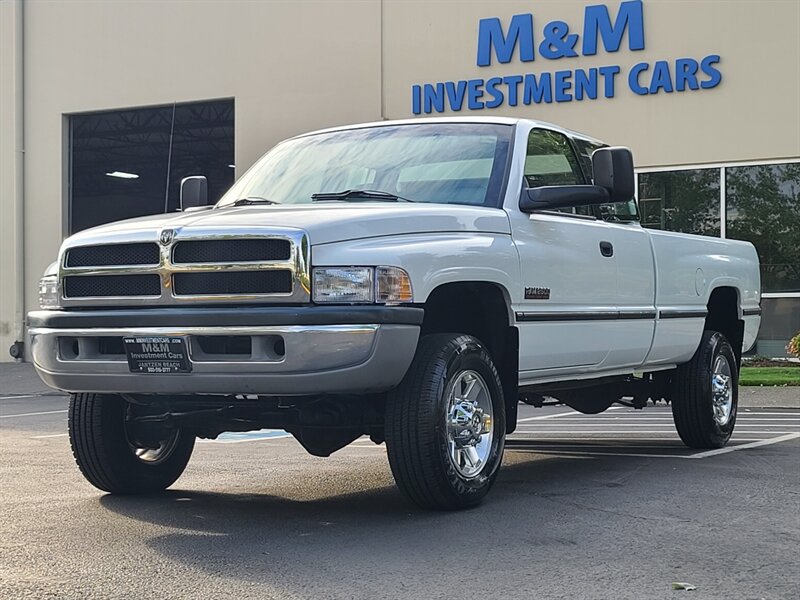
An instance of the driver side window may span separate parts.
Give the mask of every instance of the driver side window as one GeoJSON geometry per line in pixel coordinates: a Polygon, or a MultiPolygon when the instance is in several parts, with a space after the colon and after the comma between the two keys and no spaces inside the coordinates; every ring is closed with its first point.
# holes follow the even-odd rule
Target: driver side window
{"type": "MultiPolygon", "coordinates": [[[[586,184],[576,155],[569,141],[565,135],[554,131],[542,129],[534,129],[529,133],[524,171],[525,185],[529,187],[575,185],[586,184]]],[[[558,210],[570,214],[593,215],[589,206],[558,210]]]]}
{"type": "Polygon", "coordinates": [[[525,179],[528,187],[567,185],[575,185],[584,183],[577,158],[566,137],[562,134],[553,131],[541,129],[534,129],[529,133],[524,173],[525,179]]]}

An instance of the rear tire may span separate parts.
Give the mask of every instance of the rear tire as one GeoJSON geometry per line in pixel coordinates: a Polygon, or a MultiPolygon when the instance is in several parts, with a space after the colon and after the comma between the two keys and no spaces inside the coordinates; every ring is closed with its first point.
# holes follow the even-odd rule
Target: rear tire
{"type": "Polygon", "coordinates": [[[704,332],[699,347],[690,361],[678,367],[673,381],[671,402],[674,421],[679,435],[686,445],[693,448],[711,449],[724,447],[732,435],[736,420],[738,401],[738,364],[730,343],[722,333],[708,330],[704,332]]]}
{"type": "Polygon", "coordinates": [[[503,455],[505,430],[505,407],[501,383],[496,369],[489,354],[480,341],[469,335],[447,334],[432,334],[421,339],[414,359],[403,381],[387,397],[385,435],[389,461],[396,482],[402,493],[412,502],[423,508],[446,510],[461,509],[479,504],[492,486],[498,474],[503,455]]]}
{"type": "Polygon", "coordinates": [[[185,469],[194,447],[195,436],[179,429],[173,429],[161,440],[150,441],[147,445],[131,440],[131,429],[125,420],[131,405],[120,396],[85,393],[71,394],[68,424],[70,441],[74,457],[82,474],[95,487],[113,494],[132,494],[162,491],[175,482],[185,469]]]}

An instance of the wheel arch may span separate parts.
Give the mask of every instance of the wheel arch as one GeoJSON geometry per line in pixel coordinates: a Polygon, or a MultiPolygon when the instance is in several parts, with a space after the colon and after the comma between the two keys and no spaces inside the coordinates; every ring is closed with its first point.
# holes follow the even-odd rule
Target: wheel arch
{"type": "Polygon", "coordinates": [[[498,282],[477,280],[444,283],[431,290],[424,304],[425,312],[421,335],[437,333],[461,333],[473,335],[486,345],[498,371],[503,387],[506,411],[506,432],[511,433],[516,427],[518,399],[518,377],[519,333],[514,321],[508,289],[498,282]]]}
{"type": "Polygon", "coordinates": [[[741,293],[735,286],[717,286],[711,291],[707,305],[708,312],[705,321],[704,329],[719,331],[727,337],[732,347],[737,360],[737,364],[740,364],[744,337],[744,322],[741,317],[741,293]]]}

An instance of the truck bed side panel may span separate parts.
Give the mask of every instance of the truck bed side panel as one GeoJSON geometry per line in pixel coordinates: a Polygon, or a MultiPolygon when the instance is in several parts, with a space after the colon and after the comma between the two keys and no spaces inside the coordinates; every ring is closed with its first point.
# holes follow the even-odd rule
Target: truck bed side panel
{"type": "Polygon", "coordinates": [[[656,266],[656,305],[658,316],[653,346],[646,361],[649,365],[681,363],[690,359],[698,345],[703,329],[706,310],[712,291],[720,287],[736,288],[739,298],[738,315],[745,320],[745,349],[751,346],[757,332],[759,321],[758,315],[743,317],[743,313],[758,308],[761,296],[758,257],[753,245],[747,242],[668,232],[648,230],[652,243],[656,266]]]}

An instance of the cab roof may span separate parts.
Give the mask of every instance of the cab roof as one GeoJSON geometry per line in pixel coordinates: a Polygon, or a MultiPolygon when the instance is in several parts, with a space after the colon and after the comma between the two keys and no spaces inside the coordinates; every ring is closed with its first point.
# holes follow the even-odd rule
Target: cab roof
{"type": "Polygon", "coordinates": [[[487,117],[467,116],[457,116],[453,117],[426,117],[396,120],[387,120],[352,124],[326,128],[305,133],[295,136],[291,139],[326,133],[358,129],[403,125],[473,123],[479,123],[512,126],[526,124],[532,127],[542,127],[562,132],[572,137],[583,139],[597,144],[606,145],[603,141],[593,137],[549,122],[531,119],[496,116],[487,117]]]}

